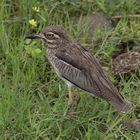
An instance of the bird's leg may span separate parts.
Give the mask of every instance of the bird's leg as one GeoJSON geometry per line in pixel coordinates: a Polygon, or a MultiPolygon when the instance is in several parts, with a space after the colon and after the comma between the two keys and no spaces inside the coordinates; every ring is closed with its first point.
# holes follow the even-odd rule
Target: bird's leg
{"type": "Polygon", "coordinates": [[[68,105],[64,113],[64,116],[66,116],[71,107],[72,107],[73,103],[72,90],[71,92],[72,88],[71,90],[71,85],[72,84],[68,83],[68,105]]]}
{"type": "Polygon", "coordinates": [[[74,96],[73,97],[72,90],[71,86],[68,86],[68,106],[71,107],[76,106],[79,101],[80,98],[79,94],[78,94],[74,96]]]}
{"type": "MultiPolygon", "coordinates": [[[[76,96],[73,96],[72,91],[72,87],[68,85],[68,106],[71,107],[76,106],[78,103],[80,99],[80,97],[79,93],[77,94],[74,95],[76,96]]],[[[77,89],[77,91],[78,91],[78,90],[77,89]]]]}
{"type": "Polygon", "coordinates": [[[73,103],[73,99],[72,95],[71,86],[68,86],[68,97],[69,95],[68,100],[68,106],[70,107],[73,103]]]}
{"type": "Polygon", "coordinates": [[[72,90],[71,86],[68,85],[68,105],[64,113],[64,116],[66,116],[71,108],[72,107],[76,105],[77,104],[78,104],[80,97],[79,95],[74,97],[73,98],[72,90]]]}

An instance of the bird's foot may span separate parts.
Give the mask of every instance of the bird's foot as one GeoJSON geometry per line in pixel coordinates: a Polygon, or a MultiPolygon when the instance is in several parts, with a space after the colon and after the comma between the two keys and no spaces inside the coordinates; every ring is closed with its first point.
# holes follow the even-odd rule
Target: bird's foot
{"type": "Polygon", "coordinates": [[[68,99],[68,105],[64,113],[64,116],[66,116],[71,108],[76,106],[79,102],[80,98],[80,95],[76,95],[75,97],[71,98],[68,99]]]}
{"type": "Polygon", "coordinates": [[[77,95],[72,98],[69,98],[68,101],[68,105],[69,107],[73,107],[77,105],[78,104],[80,99],[80,95],[77,95]]]}

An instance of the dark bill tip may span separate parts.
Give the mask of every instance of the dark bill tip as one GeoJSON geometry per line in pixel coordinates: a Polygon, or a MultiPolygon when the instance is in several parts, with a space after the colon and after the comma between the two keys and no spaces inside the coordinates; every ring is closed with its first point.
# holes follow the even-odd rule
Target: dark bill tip
{"type": "Polygon", "coordinates": [[[27,35],[26,38],[27,39],[35,39],[40,38],[40,36],[35,34],[29,34],[31,35],[27,35]]]}

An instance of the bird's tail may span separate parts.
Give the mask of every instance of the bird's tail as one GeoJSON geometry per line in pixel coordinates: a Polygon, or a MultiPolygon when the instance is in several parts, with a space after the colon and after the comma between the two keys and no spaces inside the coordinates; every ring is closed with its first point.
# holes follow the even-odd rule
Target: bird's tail
{"type": "Polygon", "coordinates": [[[115,99],[108,102],[110,103],[110,104],[120,112],[124,114],[125,113],[131,110],[132,106],[131,102],[125,99],[123,99],[119,101],[115,99]]]}
{"type": "Polygon", "coordinates": [[[101,80],[100,87],[102,87],[102,92],[104,93],[103,97],[104,96],[103,98],[108,102],[115,108],[120,112],[123,113],[129,112],[127,111],[131,110],[132,106],[132,103],[126,99],[125,100],[121,94],[120,95],[117,89],[112,83],[109,79],[108,81],[106,77],[101,78],[103,77],[100,77],[101,80]]]}

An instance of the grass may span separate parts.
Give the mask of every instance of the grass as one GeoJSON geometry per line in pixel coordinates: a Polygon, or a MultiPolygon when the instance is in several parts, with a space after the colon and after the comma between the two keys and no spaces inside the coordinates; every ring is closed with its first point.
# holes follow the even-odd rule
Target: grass
{"type": "MultiPolygon", "coordinates": [[[[109,0],[82,1],[69,1],[65,0],[59,1],[54,0],[50,1],[40,0],[22,0],[18,1],[2,0],[0,2],[0,82],[0,140],[18,140],[22,139],[27,140],[91,140],[115,140],[140,140],[140,131],[136,132],[124,129],[120,126],[120,122],[124,119],[129,118],[129,115],[121,116],[108,104],[104,101],[96,98],[93,98],[82,91],[79,91],[81,99],[77,107],[71,109],[70,111],[76,113],[72,116],[62,116],[67,106],[67,101],[65,96],[67,92],[67,88],[63,81],[60,80],[51,68],[47,60],[47,55],[42,46],[41,42],[25,40],[25,35],[31,32],[39,32],[44,27],[50,25],[62,24],[71,36],[73,38],[77,41],[77,31],[73,28],[71,20],[74,15],[81,16],[93,12],[102,12],[110,17],[117,15],[140,14],[140,4],[138,0],[118,0],[114,1],[109,0]],[[29,25],[29,20],[33,18],[37,21],[37,27],[33,28],[29,25]],[[36,12],[31,9],[36,6],[40,8],[40,12],[36,12]]],[[[107,68],[109,77],[115,84],[119,81],[111,72],[110,67],[112,54],[114,50],[116,50],[115,46],[122,42],[133,41],[136,48],[140,47],[140,31],[139,24],[140,18],[125,18],[120,20],[113,30],[102,32],[97,28],[94,34],[94,40],[102,39],[102,42],[89,45],[85,39],[80,41],[81,44],[86,44],[93,52],[100,61],[104,68],[107,68]],[[111,32],[111,38],[106,37],[111,32]]],[[[132,73],[129,75],[120,75],[119,78],[122,85],[119,92],[134,103],[134,108],[140,105],[139,86],[134,87],[130,86],[132,82],[140,84],[139,75],[139,70],[138,74],[132,73]]],[[[135,117],[140,118],[138,113],[135,117]]],[[[78,92],[75,88],[74,93],[78,92]]],[[[78,27],[80,30],[80,22],[78,27]]]]}

